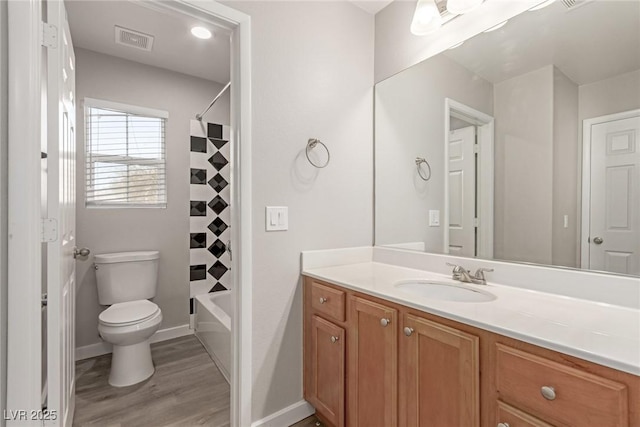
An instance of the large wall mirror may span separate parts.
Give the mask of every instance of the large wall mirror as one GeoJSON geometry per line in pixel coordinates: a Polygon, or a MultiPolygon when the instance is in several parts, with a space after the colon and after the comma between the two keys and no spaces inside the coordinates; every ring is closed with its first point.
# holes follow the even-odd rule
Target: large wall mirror
{"type": "Polygon", "coordinates": [[[376,84],[375,95],[375,244],[437,253],[596,270],[620,274],[640,275],[640,1],[587,0],[576,2],[558,1],[542,9],[524,13],[495,28],[376,84]]]}

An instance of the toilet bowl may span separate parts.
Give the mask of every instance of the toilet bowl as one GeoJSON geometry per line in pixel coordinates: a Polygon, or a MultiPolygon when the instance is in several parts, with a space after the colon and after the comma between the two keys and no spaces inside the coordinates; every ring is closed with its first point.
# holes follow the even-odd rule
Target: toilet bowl
{"type": "Polygon", "coordinates": [[[141,300],[116,304],[112,305],[100,314],[98,330],[102,338],[113,345],[111,368],[109,378],[109,384],[118,387],[129,386],[145,380],[155,373],[150,350],[150,338],[159,329],[162,319],[162,314],[157,305],[147,300],[141,300]]]}
{"type": "Polygon", "coordinates": [[[157,282],[157,271],[159,251],[144,251],[96,255],[94,260],[100,305],[110,305],[98,317],[98,332],[105,341],[112,344],[113,348],[109,384],[116,387],[125,387],[141,382],[152,376],[155,371],[150,350],[150,339],[160,327],[162,320],[161,310],[156,304],[146,299],[155,297],[157,282]]]}

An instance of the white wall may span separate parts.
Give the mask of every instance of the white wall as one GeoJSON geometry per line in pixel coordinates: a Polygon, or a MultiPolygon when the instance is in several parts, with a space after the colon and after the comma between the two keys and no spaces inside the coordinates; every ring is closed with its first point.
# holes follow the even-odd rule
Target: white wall
{"type": "Polygon", "coordinates": [[[615,113],[627,111],[640,108],[640,69],[632,72],[624,74],[608,79],[589,84],[583,85],[579,87],[579,119],[581,125],[583,120],[615,113]]]}
{"type": "Polygon", "coordinates": [[[231,1],[229,5],[250,15],[252,20],[252,82],[253,136],[252,166],[253,238],[253,393],[252,416],[255,421],[302,400],[302,301],[300,274],[300,254],[302,250],[372,245],[373,166],[372,153],[373,109],[373,50],[374,34],[373,17],[347,2],[261,2],[231,1]],[[321,139],[331,149],[331,162],[326,169],[316,170],[305,160],[304,149],[310,137],[321,139]],[[265,205],[289,206],[289,231],[265,233],[265,205]]]}
{"type": "MultiPolygon", "coordinates": [[[[158,292],[155,301],[163,312],[163,328],[189,324],[189,186],[190,120],[205,108],[223,86],[217,83],[81,49],[76,49],[77,73],[76,77],[78,106],[77,119],[77,232],[78,246],[91,248],[92,254],[109,252],[156,249],[161,252],[158,292]],[[86,97],[95,98],[169,111],[169,117],[166,127],[167,188],[168,202],[166,209],[89,209],[85,208],[84,167],[84,116],[82,101],[86,97]]],[[[101,342],[97,330],[97,316],[105,307],[98,305],[95,275],[91,258],[77,263],[78,288],[77,292],[76,341],[78,347],[101,342]]],[[[205,120],[225,124],[229,124],[229,101],[228,93],[210,111],[205,120]]]]}
{"type": "Polygon", "coordinates": [[[493,115],[493,85],[464,68],[444,55],[438,55],[376,85],[375,134],[375,161],[376,165],[375,184],[376,191],[375,206],[375,244],[382,245],[416,242],[424,242],[426,252],[443,253],[444,227],[428,227],[428,210],[439,210],[441,214],[440,223],[444,225],[444,190],[445,98],[450,98],[489,115],[493,115]],[[432,175],[427,183],[418,177],[414,159],[423,156],[430,163],[432,175]]]}
{"type": "MultiPolygon", "coordinates": [[[[7,278],[7,162],[8,135],[7,131],[8,119],[8,81],[7,57],[8,53],[7,44],[7,29],[8,25],[7,16],[7,2],[2,1],[0,5],[0,413],[4,413],[6,406],[6,349],[7,327],[7,289],[8,285],[7,278]]],[[[0,427],[5,425],[4,417],[0,417],[0,427]]]]}
{"type": "Polygon", "coordinates": [[[579,211],[578,196],[581,180],[578,173],[578,166],[581,162],[578,135],[578,86],[556,67],[553,67],[553,167],[552,254],[552,261],[553,265],[573,267],[579,266],[579,250],[578,223],[579,211]],[[565,214],[568,219],[567,228],[563,223],[565,214]]]}
{"type": "Polygon", "coordinates": [[[498,259],[552,264],[553,145],[553,65],[542,68],[494,85],[495,149],[495,175],[494,258],[498,259]]]}

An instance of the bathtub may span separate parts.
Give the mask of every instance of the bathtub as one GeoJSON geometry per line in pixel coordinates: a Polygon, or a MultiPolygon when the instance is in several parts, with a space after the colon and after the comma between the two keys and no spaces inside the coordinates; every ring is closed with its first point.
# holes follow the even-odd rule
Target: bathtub
{"type": "Polygon", "coordinates": [[[201,342],[227,381],[230,382],[231,342],[231,316],[232,311],[231,300],[231,291],[222,291],[196,296],[195,329],[195,335],[201,342]]]}

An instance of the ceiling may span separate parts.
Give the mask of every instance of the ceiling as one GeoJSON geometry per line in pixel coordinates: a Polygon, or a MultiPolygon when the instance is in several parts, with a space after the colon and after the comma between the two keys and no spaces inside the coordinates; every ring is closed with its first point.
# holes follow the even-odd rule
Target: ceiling
{"type": "Polygon", "coordinates": [[[445,52],[445,55],[492,83],[497,83],[542,67],[552,63],[579,86],[640,69],[640,1],[599,0],[588,2],[569,11],[560,0],[542,10],[526,12],[512,19],[501,29],[488,33],[483,33],[469,40],[459,47],[445,52]]]}
{"type": "Polygon", "coordinates": [[[366,11],[371,14],[375,15],[376,14],[390,4],[394,0],[347,0],[356,6],[366,11]]]}
{"type": "Polygon", "coordinates": [[[181,73],[225,84],[230,80],[230,42],[228,30],[216,26],[185,15],[155,7],[151,3],[117,0],[93,1],[67,0],[65,2],[74,46],[181,73]],[[115,43],[115,25],[150,35],[155,37],[151,52],[121,45],[115,43]],[[208,40],[198,39],[191,35],[190,28],[197,25],[203,26],[214,32],[214,37],[208,40]]]}

